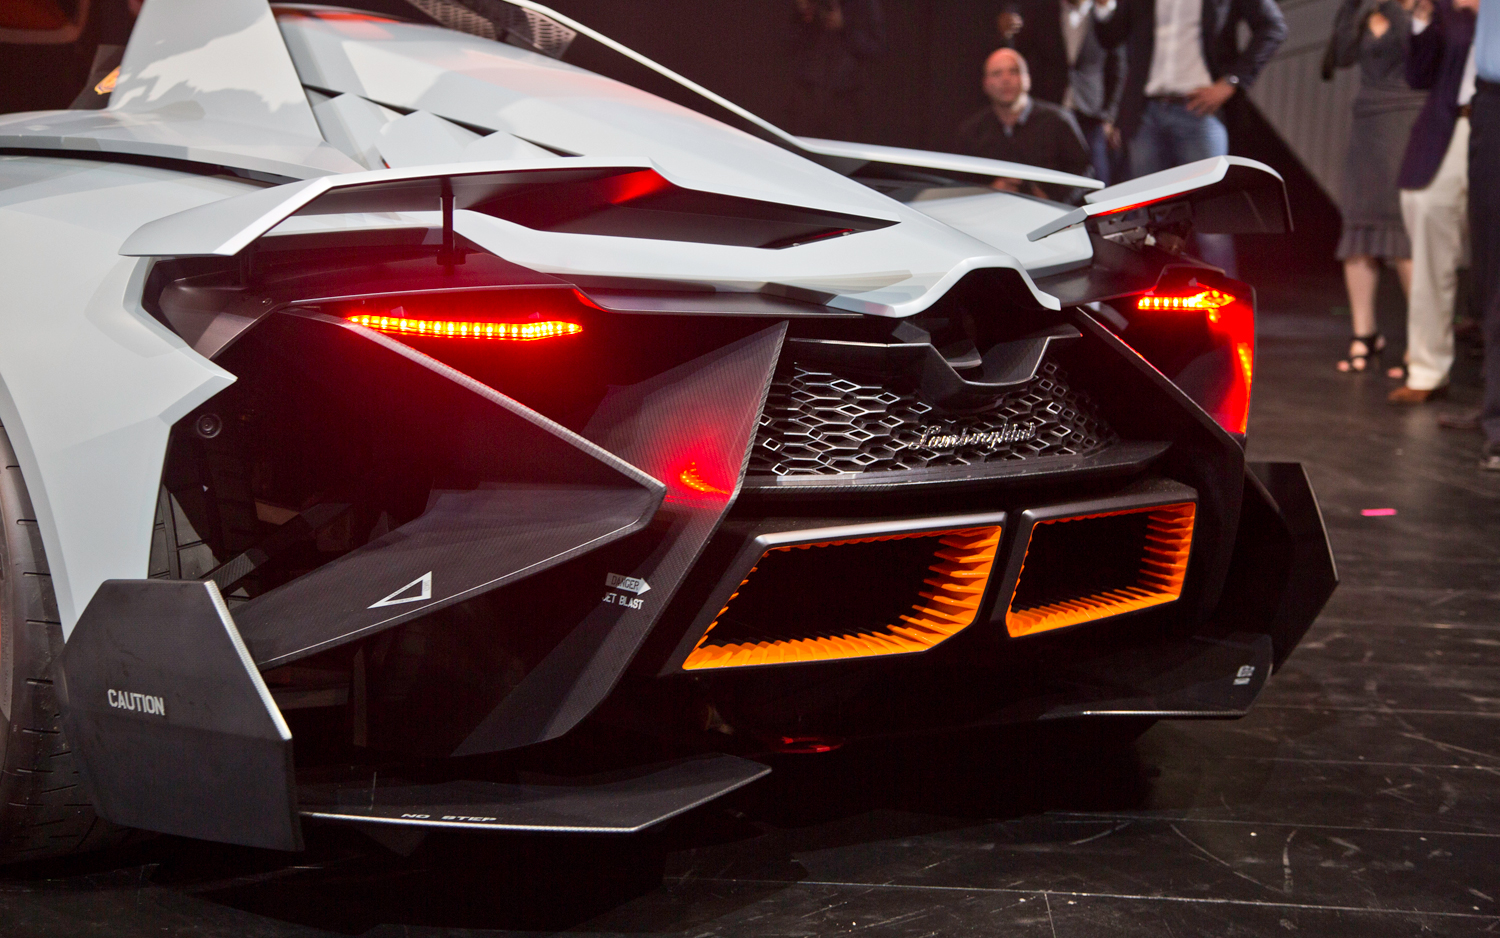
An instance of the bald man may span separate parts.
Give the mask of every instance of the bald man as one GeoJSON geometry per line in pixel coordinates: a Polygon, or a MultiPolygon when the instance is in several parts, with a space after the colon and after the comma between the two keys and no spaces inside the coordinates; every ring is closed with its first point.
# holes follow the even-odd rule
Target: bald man
{"type": "MultiPolygon", "coordinates": [[[[1031,80],[1026,60],[1013,49],[999,48],[985,62],[983,88],[990,104],[964,121],[957,133],[956,152],[1003,160],[1083,175],[1091,175],[1092,160],[1074,117],[1058,105],[1034,99],[1030,94],[1031,80]]],[[[1082,193],[1076,189],[998,177],[993,183],[994,188],[1074,203],[1082,193]]]]}

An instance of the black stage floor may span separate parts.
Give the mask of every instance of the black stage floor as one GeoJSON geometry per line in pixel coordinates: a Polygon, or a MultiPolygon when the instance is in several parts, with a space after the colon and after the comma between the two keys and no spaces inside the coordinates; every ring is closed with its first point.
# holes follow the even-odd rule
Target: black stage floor
{"type": "Polygon", "coordinates": [[[1326,284],[1287,303],[1266,302],[1251,440],[1255,458],[1305,460],[1322,501],[1344,581],[1325,613],[1246,720],[1158,724],[1131,747],[1082,755],[1042,738],[1003,747],[991,736],[790,758],[764,783],[643,837],[612,841],[506,837],[433,839],[405,860],[350,831],[314,829],[308,854],[290,856],[163,839],[126,853],[34,871],[0,872],[0,934],[7,936],[455,936],[572,931],[596,935],[753,935],[1282,936],[1463,935],[1500,932],[1500,540],[1500,478],[1476,470],[1477,437],[1437,429],[1434,408],[1397,410],[1383,403],[1388,381],[1333,372],[1348,322],[1326,314],[1338,296],[1326,284]],[[1395,516],[1363,517],[1369,508],[1396,508],[1395,516]]]}

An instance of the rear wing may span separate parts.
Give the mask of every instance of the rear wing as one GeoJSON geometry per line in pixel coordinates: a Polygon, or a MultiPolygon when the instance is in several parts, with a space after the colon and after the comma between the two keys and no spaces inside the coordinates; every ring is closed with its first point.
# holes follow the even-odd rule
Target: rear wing
{"type": "Polygon", "coordinates": [[[578,234],[606,234],[759,247],[770,247],[895,225],[900,216],[872,217],[797,205],[784,205],[677,186],[648,162],[630,163],[573,158],[532,162],[510,161],[425,166],[341,174],[272,187],[209,203],[149,222],[128,237],[118,253],[143,257],[236,256],[284,221],[295,216],[441,211],[446,245],[451,251],[455,211],[478,212],[534,229],[549,230],[561,225],[578,234]],[[653,211],[634,218],[630,231],[595,220],[629,209],[634,201],[654,196],[653,211]]]}
{"type": "Polygon", "coordinates": [[[1149,175],[1087,194],[1084,206],[1067,213],[1028,233],[1027,239],[1034,242],[1091,220],[1102,228],[1116,231],[1177,221],[1185,208],[1196,231],[1207,233],[1285,233],[1293,228],[1283,179],[1274,169],[1257,161],[1229,155],[1202,160],[1149,175]]]}
{"type": "Polygon", "coordinates": [[[1188,233],[1195,232],[1214,234],[1287,233],[1293,226],[1282,177],[1267,165],[1240,157],[1215,157],[1156,173],[1090,194],[1084,206],[1061,215],[1027,234],[1033,243],[1083,225],[1093,248],[1092,262],[1075,269],[1035,279],[1038,288],[1064,305],[1079,305],[1144,292],[1154,287],[1165,266],[1196,263],[1180,255],[1188,233]]]}

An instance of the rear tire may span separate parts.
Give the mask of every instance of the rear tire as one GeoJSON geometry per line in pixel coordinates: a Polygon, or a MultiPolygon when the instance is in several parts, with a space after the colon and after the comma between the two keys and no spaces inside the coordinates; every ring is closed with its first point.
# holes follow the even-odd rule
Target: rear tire
{"type": "Polygon", "coordinates": [[[116,844],[131,832],[97,818],[80,782],[76,762],[62,731],[60,711],[52,680],[52,662],[63,646],[58,608],[35,515],[7,433],[0,427],[0,731],[0,864],[43,859],[116,844]]]}

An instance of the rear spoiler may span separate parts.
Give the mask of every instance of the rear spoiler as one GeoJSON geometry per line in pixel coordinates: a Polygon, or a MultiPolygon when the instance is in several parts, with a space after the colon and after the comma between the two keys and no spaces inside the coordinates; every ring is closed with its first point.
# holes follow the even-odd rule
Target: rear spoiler
{"type": "Polygon", "coordinates": [[[625,173],[652,169],[648,163],[629,165],[582,160],[547,160],[531,163],[511,161],[413,167],[324,176],[268,188],[212,202],[146,223],[127,238],[118,252],[122,255],[147,257],[234,256],[282,222],[293,216],[350,213],[380,213],[445,210],[447,204],[463,209],[516,186],[541,185],[597,179],[625,173]]]}
{"type": "Polygon", "coordinates": [[[1057,217],[1026,235],[1034,242],[1086,222],[1114,221],[1117,228],[1149,225],[1153,220],[1164,219],[1172,208],[1189,209],[1194,229],[1204,233],[1285,233],[1293,228],[1283,179],[1274,169],[1258,161],[1232,156],[1220,156],[1186,164],[1093,192],[1086,196],[1084,206],[1057,217]]]}
{"type": "Polygon", "coordinates": [[[1282,177],[1269,167],[1252,160],[1231,156],[1206,159],[1091,193],[1085,206],[1060,216],[1027,235],[1033,242],[1084,224],[1094,253],[1091,262],[1077,268],[1036,278],[1036,287],[1067,307],[1141,293],[1153,288],[1167,266],[1201,264],[1182,255],[1163,236],[1168,233],[1183,234],[1189,229],[1211,234],[1284,233],[1293,228],[1282,177]]]}
{"type": "Polygon", "coordinates": [[[646,236],[675,240],[699,240],[682,235],[673,219],[708,214],[730,224],[739,217],[755,223],[761,232],[768,221],[780,224],[790,234],[831,230],[839,233],[880,229],[896,223],[900,216],[875,210],[873,217],[798,205],[784,205],[676,186],[648,161],[629,163],[574,158],[549,160],[479,162],[378,170],[321,177],[259,190],[213,202],[146,223],[128,237],[120,249],[120,255],[141,257],[236,256],[289,217],[361,213],[442,212],[445,248],[452,249],[454,211],[471,210],[534,227],[627,206],[636,199],[671,191],[690,198],[690,203],[661,208],[642,226],[646,236]]]}

